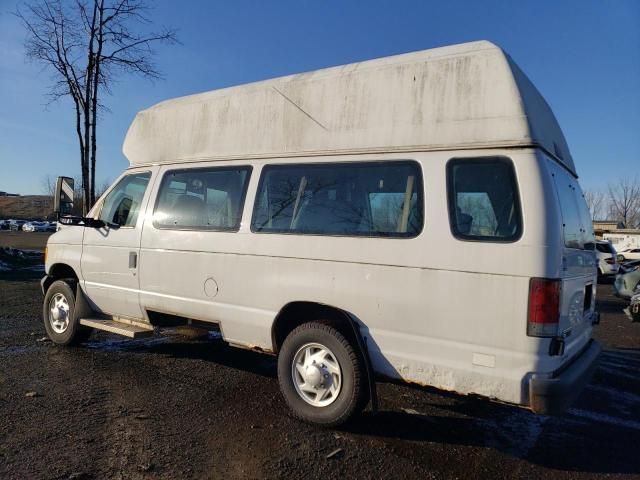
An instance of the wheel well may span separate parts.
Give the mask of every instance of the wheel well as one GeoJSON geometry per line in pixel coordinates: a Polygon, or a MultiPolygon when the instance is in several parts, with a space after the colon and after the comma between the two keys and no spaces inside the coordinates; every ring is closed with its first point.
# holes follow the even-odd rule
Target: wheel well
{"type": "Polygon", "coordinates": [[[359,332],[357,323],[350,317],[349,313],[341,309],[320,303],[304,301],[288,303],[278,314],[272,326],[272,335],[273,351],[277,354],[288,334],[297,327],[308,322],[314,321],[329,325],[339,331],[356,349],[363,361],[368,385],[369,398],[373,413],[378,411],[378,403],[374,372],[368,352],[366,340],[359,332]]]}
{"type": "Polygon", "coordinates": [[[337,329],[348,340],[354,345],[358,345],[353,328],[350,324],[351,320],[346,312],[338,308],[313,302],[301,301],[288,303],[278,314],[272,326],[272,335],[273,349],[276,354],[279,351],[285,339],[290,332],[302,324],[314,321],[329,325],[337,329]]]}
{"type": "Polygon", "coordinates": [[[68,279],[74,282],[78,282],[78,277],[76,273],[73,268],[68,265],[64,264],[55,264],[50,267],[48,276],[43,286],[45,293],[49,287],[54,281],[62,279],[68,279]]]}

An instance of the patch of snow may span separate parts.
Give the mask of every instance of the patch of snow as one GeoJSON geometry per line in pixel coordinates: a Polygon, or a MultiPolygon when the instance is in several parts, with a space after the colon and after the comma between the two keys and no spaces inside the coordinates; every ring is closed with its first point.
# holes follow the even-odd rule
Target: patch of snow
{"type": "Polygon", "coordinates": [[[493,447],[498,445],[507,450],[512,454],[520,458],[525,458],[529,452],[536,444],[543,431],[545,424],[549,419],[549,417],[539,415],[535,415],[528,411],[516,409],[511,409],[511,411],[505,412],[493,418],[482,419],[477,423],[481,424],[485,433],[485,445],[493,447]]]}
{"type": "Polygon", "coordinates": [[[629,361],[629,360],[634,361],[640,361],[640,352],[636,352],[631,350],[629,351],[607,351],[602,354],[603,357],[609,357],[620,360],[629,361]]]}
{"type": "MultiPolygon", "coordinates": [[[[600,370],[604,372],[612,375],[618,377],[632,380],[637,381],[639,375],[635,374],[629,374],[621,371],[618,369],[623,367],[619,367],[613,368],[601,365],[598,366],[598,370],[600,370]]],[[[624,368],[629,368],[626,365],[624,368]]]]}
{"type": "Polygon", "coordinates": [[[624,391],[619,390],[612,388],[599,385],[588,385],[587,389],[607,394],[611,397],[612,402],[617,404],[622,403],[628,403],[640,406],[640,395],[624,391]]]}
{"type": "Polygon", "coordinates": [[[624,428],[632,429],[640,431],[640,422],[633,420],[614,417],[608,415],[585,410],[572,408],[568,410],[568,414],[573,416],[590,420],[600,423],[604,423],[624,428]]]}

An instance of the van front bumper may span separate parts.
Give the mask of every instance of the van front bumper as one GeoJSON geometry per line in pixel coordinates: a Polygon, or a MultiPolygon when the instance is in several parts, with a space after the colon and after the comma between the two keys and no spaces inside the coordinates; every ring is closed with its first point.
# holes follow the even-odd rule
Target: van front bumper
{"type": "Polygon", "coordinates": [[[587,348],[580,354],[573,359],[569,363],[547,377],[539,377],[534,374],[529,383],[529,397],[530,407],[536,414],[554,415],[563,413],[582,391],[589,381],[597,365],[601,347],[597,341],[592,340],[587,348]]]}

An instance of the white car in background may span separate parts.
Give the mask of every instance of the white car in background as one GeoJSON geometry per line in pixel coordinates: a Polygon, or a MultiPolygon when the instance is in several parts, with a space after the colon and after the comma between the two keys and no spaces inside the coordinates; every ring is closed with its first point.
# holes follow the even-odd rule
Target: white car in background
{"type": "Polygon", "coordinates": [[[613,276],[617,274],[620,266],[617,260],[617,253],[610,241],[604,240],[598,240],[596,243],[596,253],[598,264],[598,275],[602,277],[607,276],[613,276]]]}
{"type": "Polygon", "coordinates": [[[45,222],[33,221],[34,222],[29,222],[25,223],[22,227],[22,230],[26,232],[46,232],[49,227],[49,223],[45,222]]]}
{"type": "Polygon", "coordinates": [[[23,220],[9,220],[9,230],[12,231],[18,231],[22,230],[22,226],[27,222],[23,220]]]}
{"type": "Polygon", "coordinates": [[[640,260],[640,248],[636,247],[632,248],[627,248],[619,252],[618,257],[621,261],[630,260],[640,260]]]}

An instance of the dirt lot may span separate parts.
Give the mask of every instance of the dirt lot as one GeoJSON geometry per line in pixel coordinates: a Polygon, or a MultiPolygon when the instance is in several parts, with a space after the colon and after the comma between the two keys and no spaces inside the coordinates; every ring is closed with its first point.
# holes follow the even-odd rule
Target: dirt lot
{"type": "Polygon", "coordinates": [[[621,312],[624,303],[612,296],[608,284],[599,286],[599,308],[603,315],[595,334],[606,348],[593,381],[568,413],[560,417],[542,417],[514,407],[402,385],[379,383],[381,411],[378,415],[365,414],[343,429],[325,430],[302,424],[291,418],[279,393],[274,358],[228,347],[216,337],[193,339],[177,336],[160,336],[144,341],[128,341],[101,333],[79,348],[58,348],[46,340],[40,317],[41,303],[37,271],[0,272],[0,479],[49,478],[310,478],[347,477],[370,478],[640,478],[640,324],[631,324],[621,312]]]}

